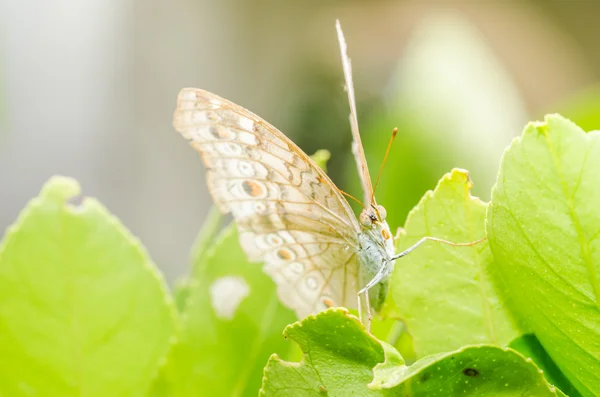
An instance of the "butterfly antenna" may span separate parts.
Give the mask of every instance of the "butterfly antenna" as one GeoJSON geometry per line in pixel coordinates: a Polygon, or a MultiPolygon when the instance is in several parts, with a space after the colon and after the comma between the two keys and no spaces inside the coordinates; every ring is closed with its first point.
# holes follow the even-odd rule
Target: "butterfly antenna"
{"type": "Polygon", "coordinates": [[[386,163],[394,140],[395,140],[398,130],[398,128],[394,128],[385,153],[384,158],[379,170],[373,190],[372,194],[372,198],[371,201],[374,202],[375,191],[376,191],[383,170],[386,163]]]}
{"type": "Polygon", "coordinates": [[[353,196],[346,192],[336,187],[336,188],[338,191],[338,192],[347,197],[355,201],[359,204],[360,204],[363,209],[366,209],[365,205],[359,200],[353,196]]]}

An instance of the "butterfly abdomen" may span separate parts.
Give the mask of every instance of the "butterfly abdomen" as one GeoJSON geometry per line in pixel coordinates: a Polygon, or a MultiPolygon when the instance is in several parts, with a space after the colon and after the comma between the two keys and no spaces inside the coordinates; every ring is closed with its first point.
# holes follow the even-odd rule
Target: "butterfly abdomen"
{"type": "Polygon", "coordinates": [[[379,281],[371,287],[369,295],[369,301],[371,306],[377,311],[381,308],[387,295],[387,289],[388,279],[394,267],[394,262],[389,260],[390,256],[390,252],[386,252],[391,249],[393,255],[393,245],[382,239],[378,241],[374,238],[372,233],[367,231],[359,233],[358,240],[359,241],[358,258],[360,271],[359,280],[360,288],[365,286],[379,274],[383,272],[379,281]]]}

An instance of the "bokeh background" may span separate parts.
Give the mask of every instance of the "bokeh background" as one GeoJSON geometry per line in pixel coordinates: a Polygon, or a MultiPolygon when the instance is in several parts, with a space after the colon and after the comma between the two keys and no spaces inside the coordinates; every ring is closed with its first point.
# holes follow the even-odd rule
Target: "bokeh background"
{"type": "Polygon", "coordinates": [[[588,130],[600,128],[600,2],[567,0],[509,1],[374,1],[178,0],[168,1],[94,0],[6,0],[0,3],[0,229],[5,230],[48,178],[58,173],[79,179],[85,195],[97,197],[139,237],[170,282],[188,272],[189,249],[210,205],[200,158],[172,128],[171,121],[178,89],[187,86],[205,88],[244,106],[274,124],[310,154],[323,147],[333,152],[328,171],[339,186],[360,196],[356,172],[350,154],[351,137],[347,119],[348,112],[334,23],[340,17],[353,63],[360,126],[373,178],[378,171],[392,128],[400,130],[377,192],[378,201],[387,207],[392,229],[403,224],[408,212],[445,172],[456,166],[470,170],[475,185],[474,194],[488,201],[503,150],[530,120],[540,120],[545,113],[560,112],[588,130]]]}

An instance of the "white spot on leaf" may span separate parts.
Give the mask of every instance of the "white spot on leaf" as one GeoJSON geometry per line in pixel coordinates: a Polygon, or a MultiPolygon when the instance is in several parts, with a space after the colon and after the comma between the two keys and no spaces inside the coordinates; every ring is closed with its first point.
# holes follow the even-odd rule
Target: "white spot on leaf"
{"type": "Polygon", "coordinates": [[[211,304],[217,317],[223,320],[232,320],[235,315],[235,312],[242,300],[249,295],[250,289],[247,283],[242,277],[236,276],[225,276],[214,281],[210,288],[210,292],[211,304]]]}

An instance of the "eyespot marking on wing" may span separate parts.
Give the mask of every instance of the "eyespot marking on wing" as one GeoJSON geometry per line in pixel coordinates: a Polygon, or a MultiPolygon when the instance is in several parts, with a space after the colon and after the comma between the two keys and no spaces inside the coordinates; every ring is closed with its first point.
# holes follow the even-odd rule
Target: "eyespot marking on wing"
{"type": "Polygon", "coordinates": [[[286,248],[281,248],[277,250],[276,254],[278,258],[284,261],[289,261],[295,259],[296,255],[290,250],[286,248]]]}
{"type": "Polygon", "coordinates": [[[317,279],[314,275],[310,275],[305,278],[305,286],[311,290],[315,290],[318,288],[319,284],[318,280],[317,279]]]}
{"type": "Polygon", "coordinates": [[[266,188],[263,185],[256,181],[248,180],[246,180],[242,182],[242,187],[245,193],[249,196],[255,198],[264,197],[266,192],[266,188]]]}

